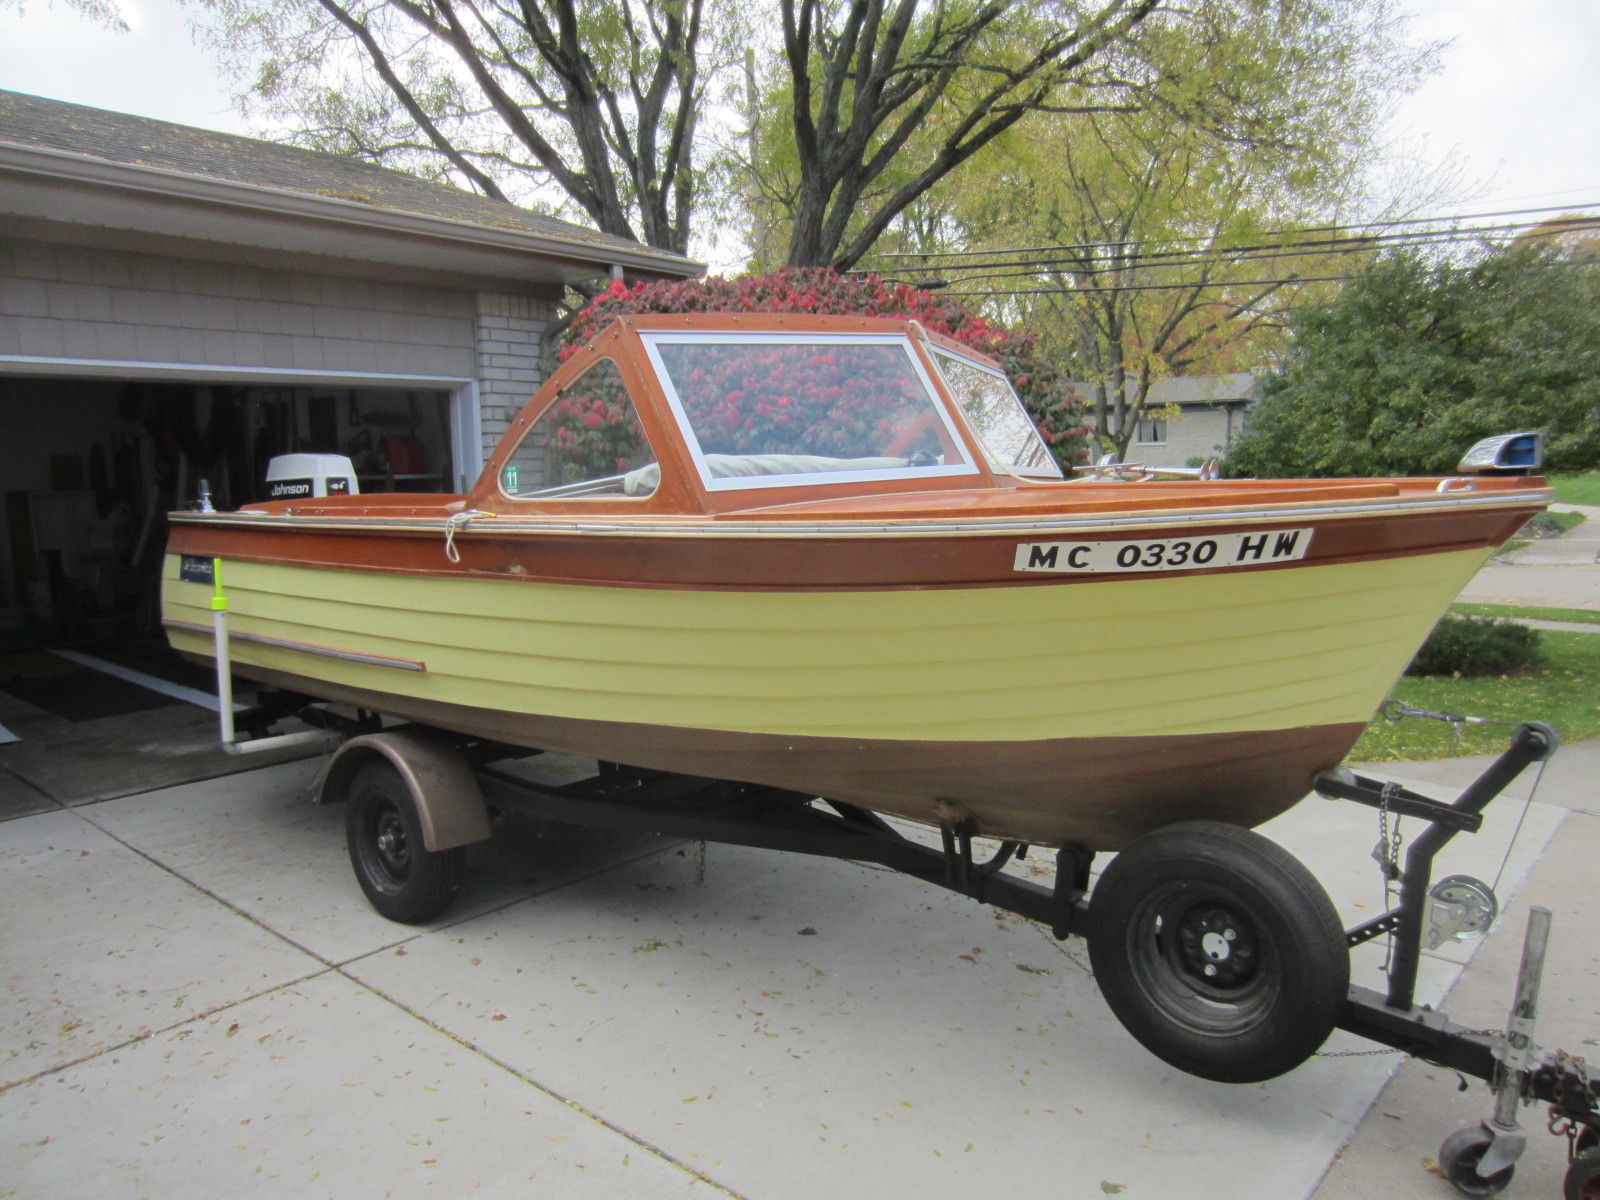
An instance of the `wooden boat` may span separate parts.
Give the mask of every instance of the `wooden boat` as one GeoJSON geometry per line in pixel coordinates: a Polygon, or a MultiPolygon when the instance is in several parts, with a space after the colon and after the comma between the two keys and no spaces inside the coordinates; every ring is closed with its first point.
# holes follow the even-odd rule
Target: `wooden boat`
{"type": "Polygon", "coordinates": [[[995,362],[908,321],[706,314],[620,319],[559,368],[518,416],[467,496],[337,496],[253,504],[235,513],[172,513],[162,613],[172,645],[197,660],[211,657],[211,560],[226,580],[236,672],[264,683],[482,738],[676,772],[763,783],[1028,843],[1115,849],[1148,830],[1189,818],[1256,826],[1306,795],[1315,774],[1340,762],[1444,607],[1500,543],[1550,499],[1542,480],[1517,477],[1258,481],[1062,478],[995,362]]]}

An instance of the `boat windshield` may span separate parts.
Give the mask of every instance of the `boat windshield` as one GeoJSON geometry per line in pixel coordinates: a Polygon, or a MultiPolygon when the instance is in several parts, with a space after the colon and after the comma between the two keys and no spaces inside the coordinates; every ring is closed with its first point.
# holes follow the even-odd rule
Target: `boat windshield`
{"type": "Polygon", "coordinates": [[[648,333],[641,336],[707,489],[714,490],[974,474],[976,470],[930,381],[902,335],[648,333]]]}
{"type": "Polygon", "coordinates": [[[936,347],[933,358],[950,392],[974,428],[992,469],[1021,476],[1061,480],[1065,476],[1004,374],[936,347]]]}

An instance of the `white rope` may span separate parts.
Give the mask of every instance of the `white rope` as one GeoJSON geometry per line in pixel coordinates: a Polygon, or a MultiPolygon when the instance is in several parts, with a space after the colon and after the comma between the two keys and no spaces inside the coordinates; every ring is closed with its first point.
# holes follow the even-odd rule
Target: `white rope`
{"type": "Polygon", "coordinates": [[[472,520],[485,514],[478,510],[466,510],[448,516],[445,521],[445,557],[453,564],[457,564],[461,561],[459,551],[455,544],[456,534],[472,520]]]}

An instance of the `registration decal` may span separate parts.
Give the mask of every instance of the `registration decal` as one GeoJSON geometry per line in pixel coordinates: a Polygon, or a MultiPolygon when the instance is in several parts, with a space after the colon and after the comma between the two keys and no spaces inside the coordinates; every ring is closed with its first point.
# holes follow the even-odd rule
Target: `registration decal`
{"type": "Polygon", "coordinates": [[[1313,531],[1307,528],[1255,532],[1241,532],[1190,537],[1143,540],[1102,540],[1065,542],[1019,543],[1015,551],[1014,570],[1026,572],[1102,574],[1179,571],[1261,565],[1301,560],[1308,553],[1313,531]]]}
{"type": "Polygon", "coordinates": [[[180,565],[180,579],[184,581],[204,584],[210,586],[214,584],[214,558],[207,556],[182,555],[180,565]]]}

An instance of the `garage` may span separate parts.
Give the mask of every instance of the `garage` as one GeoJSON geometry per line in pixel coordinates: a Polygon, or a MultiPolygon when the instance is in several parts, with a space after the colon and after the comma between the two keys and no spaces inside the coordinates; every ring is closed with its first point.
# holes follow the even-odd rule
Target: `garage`
{"type": "Polygon", "coordinates": [[[698,264],[510,205],[344,158],[0,90],[0,478],[0,634],[12,644],[53,644],[149,628],[150,589],[168,508],[193,501],[204,478],[220,507],[259,499],[267,461],[274,455],[307,451],[348,455],[364,490],[436,492],[462,490],[543,372],[545,335],[567,286],[613,277],[661,278],[694,274],[698,264]]]}
{"type": "Polygon", "coordinates": [[[274,456],[309,451],[339,452],[352,459],[361,491],[455,491],[459,453],[451,434],[453,392],[435,382],[414,381],[414,386],[284,385],[149,379],[0,375],[0,414],[10,435],[0,447],[0,472],[6,482],[0,585],[15,630],[32,630],[47,645],[155,631],[150,587],[162,553],[165,512],[195,500],[203,480],[216,507],[232,508],[269,497],[264,478],[274,456]]]}
{"type": "Polygon", "coordinates": [[[307,452],[347,455],[363,491],[462,491],[545,371],[548,333],[571,286],[695,275],[695,262],[520,208],[350,159],[0,90],[0,567],[0,692],[23,701],[0,713],[1,742],[37,709],[67,719],[100,720],[113,687],[100,672],[76,687],[91,703],[51,698],[72,690],[56,678],[70,654],[184,687],[180,666],[160,659],[156,586],[168,510],[196,502],[204,479],[218,508],[261,499],[268,462],[276,455],[307,452]]]}

